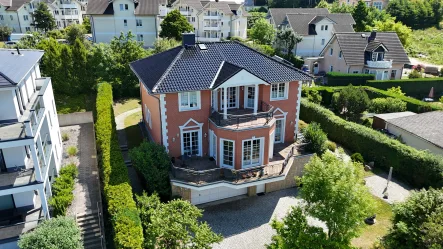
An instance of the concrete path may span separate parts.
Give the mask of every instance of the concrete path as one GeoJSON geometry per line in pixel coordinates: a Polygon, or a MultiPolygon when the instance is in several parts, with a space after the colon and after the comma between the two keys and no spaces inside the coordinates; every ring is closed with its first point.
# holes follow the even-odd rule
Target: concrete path
{"type": "Polygon", "coordinates": [[[393,178],[387,187],[387,174],[383,173],[382,174],[370,176],[365,178],[366,184],[369,188],[371,193],[376,196],[390,204],[397,202],[403,202],[410,194],[411,188],[404,184],[394,179],[393,178]],[[385,190],[388,194],[388,199],[383,198],[385,190]]]}

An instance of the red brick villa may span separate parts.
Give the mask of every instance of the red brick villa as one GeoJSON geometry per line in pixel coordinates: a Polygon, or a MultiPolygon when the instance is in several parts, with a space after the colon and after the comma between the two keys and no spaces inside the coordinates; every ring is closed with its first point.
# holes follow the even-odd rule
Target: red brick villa
{"type": "Polygon", "coordinates": [[[183,34],[183,45],[155,55],[131,63],[131,68],[140,80],[140,86],[144,124],[149,134],[151,140],[165,147],[172,159],[171,172],[171,182],[174,194],[178,194],[196,204],[208,202],[240,195],[251,195],[262,192],[269,192],[293,183],[293,176],[290,170],[294,163],[298,150],[294,143],[298,129],[299,111],[302,81],[312,81],[311,76],[282,61],[264,55],[238,42],[223,42],[195,44],[194,34],[183,34]]]}

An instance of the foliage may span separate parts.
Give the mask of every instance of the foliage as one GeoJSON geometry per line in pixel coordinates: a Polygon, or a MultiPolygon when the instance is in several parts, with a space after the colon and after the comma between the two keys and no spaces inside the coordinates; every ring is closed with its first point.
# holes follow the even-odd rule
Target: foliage
{"type": "Polygon", "coordinates": [[[271,56],[275,55],[275,51],[273,47],[269,45],[266,45],[254,43],[246,43],[244,44],[260,52],[269,56],[271,56]]]}
{"type": "Polygon", "coordinates": [[[423,78],[423,72],[421,70],[413,69],[408,76],[409,79],[414,79],[423,78]]]}
{"type": "Polygon", "coordinates": [[[432,87],[435,93],[439,93],[443,92],[443,78],[428,78],[412,79],[394,80],[372,81],[368,81],[366,85],[369,86],[388,91],[386,92],[394,96],[402,96],[407,98],[403,95],[414,96],[421,99],[429,94],[432,87]],[[401,88],[401,93],[396,90],[392,90],[393,87],[401,88]]]}
{"type": "Polygon", "coordinates": [[[273,25],[269,23],[266,19],[262,18],[257,20],[256,20],[250,31],[251,33],[250,38],[260,43],[261,44],[265,44],[269,45],[273,42],[275,35],[275,31],[273,25]]]}
{"type": "Polygon", "coordinates": [[[405,25],[400,22],[396,22],[395,20],[396,19],[391,17],[386,20],[378,20],[374,21],[374,26],[370,28],[372,29],[370,30],[375,29],[378,31],[395,31],[397,34],[403,46],[403,47],[407,47],[410,43],[412,32],[411,28],[405,25]]]}
{"type": "Polygon", "coordinates": [[[105,198],[107,204],[109,216],[114,217],[112,221],[112,225],[114,237],[113,239],[115,248],[132,248],[141,249],[143,242],[143,231],[135,202],[132,196],[132,190],[127,168],[120,150],[116,132],[112,106],[113,102],[112,89],[111,85],[107,83],[101,83],[98,88],[96,103],[96,113],[97,117],[95,126],[96,130],[96,137],[99,154],[105,198]]]}
{"type": "Polygon", "coordinates": [[[333,86],[346,86],[350,84],[357,86],[362,85],[366,85],[367,80],[374,80],[375,76],[371,74],[354,74],[335,72],[327,72],[326,76],[328,80],[328,85],[333,86]]]}
{"type": "Polygon", "coordinates": [[[321,0],[316,6],[315,8],[329,8],[329,3],[325,0],[321,0]]]}
{"type": "Polygon", "coordinates": [[[157,144],[153,142],[143,142],[140,146],[135,148],[130,151],[129,155],[134,166],[143,176],[146,181],[146,187],[149,194],[154,194],[152,193],[157,192],[164,201],[170,200],[171,196],[171,191],[169,175],[169,170],[171,166],[171,162],[169,157],[165,149],[162,145],[157,144]]]}
{"type": "Polygon", "coordinates": [[[330,139],[346,147],[360,152],[367,161],[374,161],[378,168],[388,170],[393,166],[393,175],[409,183],[414,187],[439,187],[443,186],[443,158],[426,151],[420,151],[412,147],[403,144],[377,131],[352,122],[348,122],[337,116],[332,112],[321,106],[310,102],[302,98],[301,102],[300,119],[309,122],[316,122],[320,124],[330,139]]]}
{"type": "Polygon", "coordinates": [[[334,151],[338,148],[337,147],[336,143],[328,140],[326,143],[326,145],[327,149],[331,151],[332,152],[336,152],[334,151]]]}
{"type": "Polygon", "coordinates": [[[372,123],[369,118],[365,118],[361,124],[366,127],[370,127],[368,128],[372,127],[372,123]]]}
{"type": "Polygon", "coordinates": [[[54,18],[45,2],[40,2],[37,7],[38,8],[34,11],[33,18],[34,16],[34,21],[33,25],[38,29],[42,30],[45,32],[55,29],[56,27],[55,19],[54,18]]]}
{"type": "Polygon", "coordinates": [[[369,107],[369,111],[377,114],[384,113],[403,112],[407,110],[407,103],[403,101],[401,99],[393,98],[389,98],[391,97],[387,98],[376,98],[371,100],[371,103],[369,107]]]}
{"type": "Polygon", "coordinates": [[[192,25],[187,21],[186,17],[185,17],[179,13],[181,12],[177,9],[168,13],[160,25],[161,27],[160,37],[165,38],[176,39],[174,40],[181,41],[182,39],[182,33],[190,32],[194,30],[192,25]]]}
{"type": "MultiPolygon", "coordinates": [[[[282,50],[282,49],[286,51],[288,55],[292,54],[292,50],[297,46],[297,44],[301,42],[303,38],[304,37],[294,32],[291,28],[287,27],[285,28],[277,31],[276,38],[276,43],[280,50],[282,50]]],[[[295,51],[294,55],[295,53],[296,55],[296,49],[295,51]]]]}
{"type": "Polygon", "coordinates": [[[167,39],[157,39],[154,43],[154,53],[160,53],[168,50],[175,47],[179,46],[180,44],[181,43],[174,39],[169,39],[165,38],[167,39]]]}
{"type": "Polygon", "coordinates": [[[398,87],[393,86],[393,87],[387,89],[387,92],[393,94],[399,95],[401,96],[405,96],[405,94],[403,91],[402,93],[401,86],[396,86],[398,87]]]}
{"type": "Polygon", "coordinates": [[[439,102],[443,103],[443,96],[441,96],[439,100],[439,102]]]}
{"type": "Polygon", "coordinates": [[[76,155],[78,151],[76,147],[74,146],[70,146],[69,148],[68,146],[67,152],[69,156],[74,156],[76,155]]]}
{"type": "Polygon", "coordinates": [[[368,7],[367,7],[365,2],[361,0],[359,0],[356,6],[353,11],[352,15],[356,23],[354,26],[355,31],[358,32],[366,31],[366,26],[368,25],[369,21],[368,19],[369,15],[368,16],[369,12],[368,7]]]}
{"type": "Polygon", "coordinates": [[[44,36],[39,32],[28,32],[33,36],[25,36],[20,39],[17,45],[20,48],[31,49],[35,49],[37,48],[40,41],[44,39],[44,36]]]}
{"type": "Polygon", "coordinates": [[[439,65],[443,65],[443,51],[441,47],[443,43],[443,30],[433,27],[428,29],[420,30],[413,30],[410,44],[406,49],[408,56],[412,57],[416,57],[421,56],[420,60],[429,62],[435,64],[439,65]]]}
{"type": "Polygon", "coordinates": [[[443,13],[442,2],[439,0],[413,0],[415,1],[407,0],[393,0],[389,2],[387,8],[387,12],[397,20],[410,27],[414,29],[419,29],[426,28],[438,25],[442,21],[443,13]]]}
{"type": "Polygon", "coordinates": [[[328,10],[329,8],[330,13],[353,13],[353,10],[354,6],[353,5],[349,5],[345,3],[340,4],[340,2],[338,1],[334,1],[333,3],[329,5],[328,10]]]}
{"type": "Polygon", "coordinates": [[[0,26],[0,37],[1,41],[6,41],[9,36],[11,35],[12,31],[12,29],[10,27],[6,26],[0,26]]]}
{"type": "Polygon", "coordinates": [[[67,133],[63,133],[62,136],[62,141],[64,142],[69,140],[69,134],[67,133]]]}
{"type": "Polygon", "coordinates": [[[59,176],[57,177],[52,185],[52,191],[53,197],[49,200],[49,204],[53,209],[53,216],[65,216],[67,209],[72,202],[74,198],[73,192],[75,183],[74,180],[78,175],[78,167],[74,164],[70,164],[63,167],[60,171],[59,176]]]}
{"type": "Polygon", "coordinates": [[[336,103],[332,104],[338,107],[339,112],[344,114],[347,117],[355,118],[363,112],[369,107],[370,101],[368,96],[363,87],[356,87],[349,85],[341,90],[336,103]]]}
{"type": "Polygon", "coordinates": [[[312,122],[304,129],[302,131],[305,139],[309,144],[307,145],[307,149],[316,153],[319,155],[321,155],[325,152],[327,148],[326,146],[327,136],[325,132],[321,129],[320,124],[313,122],[312,122]]]}
{"type": "Polygon", "coordinates": [[[266,11],[265,13],[261,12],[253,12],[249,11],[249,16],[247,18],[247,29],[251,29],[253,27],[257,20],[264,19],[266,18],[266,11]]]}
{"type": "Polygon", "coordinates": [[[83,243],[80,229],[73,218],[69,217],[65,217],[61,216],[47,220],[37,226],[35,229],[21,235],[18,244],[19,248],[24,249],[33,249],[37,248],[42,249],[52,249],[56,248],[61,249],[83,249],[83,243]]]}
{"type": "Polygon", "coordinates": [[[307,99],[312,102],[318,104],[320,104],[322,100],[322,96],[318,93],[318,91],[314,89],[315,90],[309,91],[307,91],[306,94],[307,99]]]}
{"type": "Polygon", "coordinates": [[[87,32],[87,31],[83,25],[77,24],[72,24],[65,28],[66,35],[66,39],[70,44],[74,44],[77,39],[79,39],[82,43],[84,40],[84,36],[87,32]]]}
{"type": "Polygon", "coordinates": [[[167,203],[161,203],[159,197],[155,194],[149,196],[145,193],[141,196],[137,196],[137,206],[139,210],[144,230],[145,239],[144,248],[183,248],[196,249],[198,248],[207,249],[211,248],[211,244],[219,242],[223,239],[221,236],[214,233],[208,224],[199,220],[202,216],[202,211],[187,201],[175,199],[167,203]]]}
{"type": "Polygon", "coordinates": [[[353,162],[364,163],[364,159],[362,155],[359,153],[355,153],[351,155],[351,159],[353,162]]]}
{"type": "Polygon", "coordinates": [[[65,30],[53,29],[55,30],[48,31],[47,34],[48,38],[59,39],[64,39],[65,37],[65,30]]]}
{"type": "Polygon", "coordinates": [[[90,18],[88,16],[84,16],[83,18],[83,22],[82,24],[84,28],[88,34],[92,33],[91,29],[90,18]]]}
{"type": "Polygon", "coordinates": [[[393,209],[394,213],[394,217],[393,219],[394,225],[389,234],[386,236],[385,241],[389,248],[397,248],[401,249],[414,248],[421,248],[438,249],[442,248],[443,242],[443,189],[431,189],[427,190],[413,191],[412,193],[405,202],[396,204],[393,209]]]}

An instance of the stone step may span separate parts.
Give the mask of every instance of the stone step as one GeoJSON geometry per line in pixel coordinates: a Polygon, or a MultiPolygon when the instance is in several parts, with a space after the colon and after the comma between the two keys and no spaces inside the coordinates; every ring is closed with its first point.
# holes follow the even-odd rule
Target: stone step
{"type": "Polygon", "coordinates": [[[77,223],[81,225],[82,224],[91,223],[91,221],[99,223],[98,222],[98,217],[96,216],[92,216],[88,217],[85,217],[77,218],[77,223]]]}
{"type": "Polygon", "coordinates": [[[86,241],[84,241],[84,248],[87,249],[95,249],[102,248],[101,242],[101,238],[99,237],[100,238],[96,238],[92,240],[93,239],[86,241]]]}
{"type": "Polygon", "coordinates": [[[126,159],[125,164],[127,167],[132,167],[133,165],[132,166],[132,161],[128,160],[127,161],[126,159]]]}
{"type": "Polygon", "coordinates": [[[126,144],[122,144],[121,146],[120,144],[120,149],[123,151],[128,151],[128,146],[126,144]]]}

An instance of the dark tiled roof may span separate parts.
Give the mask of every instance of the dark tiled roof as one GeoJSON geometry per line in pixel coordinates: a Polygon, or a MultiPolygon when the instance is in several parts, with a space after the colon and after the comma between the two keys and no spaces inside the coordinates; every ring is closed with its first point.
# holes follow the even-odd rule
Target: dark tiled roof
{"type": "MultiPolygon", "coordinates": [[[[137,15],[158,15],[159,11],[159,4],[167,2],[164,0],[138,0],[137,3],[134,3],[135,7],[134,14],[137,15]]],[[[114,13],[113,9],[113,5],[112,1],[104,0],[89,0],[87,8],[87,14],[112,14],[114,13]]]]}
{"type": "Polygon", "coordinates": [[[365,50],[365,51],[372,52],[377,49],[380,45],[384,45],[382,46],[386,47],[382,42],[376,40],[369,42],[366,47],[365,50]]]}
{"type": "Polygon", "coordinates": [[[204,5],[206,5],[209,1],[192,0],[178,0],[173,3],[174,5],[180,1],[181,4],[190,6],[198,11],[202,10],[204,5]]]}
{"type": "Polygon", "coordinates": [[[326,18],[330,19],[333,23],[334,29],[338,29],[345,32],[354,32],[352,25],[356,23],[355,22],[351,14],[348,13],[344,14],[341,13],[337,14],[328,14],[324,15],[310,14],[287,14],[287,19],[293,30],[297,33],[303,35],[313,35],[315,34],[309,31],[309,24],[315,24],[322,20],[326,18]]]}
{"type": "Polygon", "coordinates": [[[162,53],[131,63],[131,68],[143,83],[155,93],[163,93],[187,91],[193,91],[210,89],[212,83],[216,81],[217,74],[222,63],[227,64],[218,82],[221,82],[227,78],[231,72],[235,71],[234,66],[245,70],[269,83],[303,80],[312,80],[312,77],[298,69],[282,63],[263,54],[240,43],[234,42],[219,42],[215,43],[206,43],[207,50],[200,50],[198,46],[185,49],[181,47],[172,49],[162,53]]]}
{"type": "Polygon", "coordinates": [[[329,10],[325,8],[269,8],[269,13],[272,19],[273,19],[273,23],[277,26],[281,24],[285,19],[287,14],[296,14],[298,13],[315,14],[319,15],[324,14],[329,14],[329,10]]]}
{"type": "Polygon", "coordinates": [[[16,85],[15,83],[2,73],[0,71],[0,88],[5,87],[12,87],[16,85]]]}
{"type": "Polygon", "coordinates": [[[26,3],[31,1],[29,0],[0,0],[0,5],[6,7],[5,10],[12,11],[18,10],[19,8],[25,4],[26,3]]]}
{"type": "Polygon", "coordinates": [[[0,72],[5,76],[11,81],[16,84],[18,84],[34,66],[40,60],[44,53],[44,51],[38,50],[34,50],[20,49],[21,55],[18,55],[16,49],[0,49],[0,72]]]}
{"type": "MultiPolygon", "coordinates": [[[[347,65],[365,65],[365,57],[364,53],[366,48],[368,44],[368,37],[370,36],[370,32],[358,32],[356,33],[336,33],[331,41],[335,38],[337,39],[347,65]]],[[[375,41],[382,43],[389,51],[385,53],[384,59],[389,60],[393,59],[393,63],[406,64],[410,63],[409,59],[396,33],[394,32],[377,32],[375,41]]],[[[322,53],[325,51],[323,49],[322,53]]]]}
{"type": "Polygon", "coordinates": [[[242,70],[242,68],[232,64],[228,62],[223,61],[219,72],[212,88],[216,88],[222,84],[236,74],[242,70]]]}
{"type": "Polygon", "coordinates": [[[387,122],[418,136],[436,145],[441,148],[443,148],[443,131],[442,127],[443,121],[443,111],[434,111],[420,114],[397,118],[388,120],[387,122]]]}
{"type": "Polygon", "coordinates": [[[203,3],[204,2],[207,4],[203,5],[203,9],[208,8],[208,7],[215,8],[223,12],[225,15],[229,15],[233,13],[235,14],[235,13],[240,5],[241,4],[236,4],[236,2],[224,1],[214,2],[216,1],[208,1],[210,2],[204,1],[202,1],[202,5],[203,3]]]}

